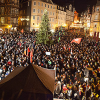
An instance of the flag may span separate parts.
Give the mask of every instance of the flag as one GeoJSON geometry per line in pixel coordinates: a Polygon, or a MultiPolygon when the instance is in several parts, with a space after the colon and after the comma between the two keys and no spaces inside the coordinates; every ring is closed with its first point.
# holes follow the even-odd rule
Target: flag
{"type": "Polygon", "coordinates": [[[72,53],[72,47],[71,49],[71,55],[72,53]]]}
{"type": "Polygon", "coordinates": [[[22,33],[25,31],[22,29],[21,32],[22,33]]]}
{"type": "Polygon", "coordinates": [[[24,54],[25,56],[26,54],[26,47],[25,45],[24,54]]]}
{"type": "Polygon", "coordinates": [[[60,36],[60,31],[59,34],[60,36]]]}
{"type": "Polygon", "coordinates": [[[94,32],[94,36],[93,38],[95,41],[96,36],[96,32],[94,32]]]}
{"type": "Polygon", "coordinates": [[[30,63],[32,63],[33,59],[32,61],[33,55],[33,49],[31,49],[30,56],[30,63]]]}
{"type": "Polygon", "coordinates": [[[70,42],[73,43],[73,42],[76,43],[80,44],[82,38],[77,38],[75,39],[74,39],[70,42]]]}
{"type": "Polygon", "coordinates": [[[29,56],[29,55],[30,50],[28,46],[27,51],[27,56],[29,56]]]}
{"type": "Polygon", "coordinates": [[[99,31],[97,34],[96,41],[97,43],[98,41],[99,35],[99,31]]]}
{"type": "Polygon", "coordinates": [[[60,37],[59,36],[58,43],[60,41],[60,37]]]}
{"type": "Polygon", "coordinates": [[[59,39],[60,41],[60,36],[59,39]]]}

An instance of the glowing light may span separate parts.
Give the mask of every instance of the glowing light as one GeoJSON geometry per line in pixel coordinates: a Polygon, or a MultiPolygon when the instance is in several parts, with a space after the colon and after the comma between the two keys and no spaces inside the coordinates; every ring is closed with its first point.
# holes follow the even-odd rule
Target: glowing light
{"type": "Polygon", "coordinates": [[[11,26],[13,25],[8,25],[9,28],[13,27],[11,26]]]}
{"type": "Polygon", "coordinates": [[[24,20],[29,21],[29,18],[20,18],[22,22],[24,20]]]}
{"type": "Polygon", "coordinates": [[[68,25],[66,24],[61,25],[64,27],[65,27],[68,25]]]}
{"type": "Polygon", "coordinates": [[[54,31],[55,33],[54,29],[51,29],[52,34],[54,31]]]}

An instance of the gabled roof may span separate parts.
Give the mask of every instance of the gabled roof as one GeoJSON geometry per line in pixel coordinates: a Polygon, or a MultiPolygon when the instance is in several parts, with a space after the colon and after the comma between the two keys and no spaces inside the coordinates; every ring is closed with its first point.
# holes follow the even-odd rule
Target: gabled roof
{"type": "Polygon", "coordinates": [[[39,0],[47,3],[53,4],[52,0],[39,0]]]}

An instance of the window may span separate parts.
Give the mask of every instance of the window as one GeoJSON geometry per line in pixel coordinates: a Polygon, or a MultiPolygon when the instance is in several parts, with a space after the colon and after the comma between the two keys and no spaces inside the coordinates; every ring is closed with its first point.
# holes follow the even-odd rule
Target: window
{"type": "Polygon", "coordinates": [[[29,19],[29,16],[26,17],[29,19]]]}
{"type": "Polygon", "coordinates": [[[52,5],[51,8],[52,10],[52,5]]]}
{"type": "Polygon", "coordinates": [[[35,23],[32,24],[35,25],[35,23]]]}
{"type": "Polygon", "coordinates": [[[98,15],[96,15],[95,18],[96,21],[98,19],[98,15]]]}
{"type": "Polygon", "coordinates": [[[0,0],[2,4],[3,2],[4,4],[4,0],[0,0]]]}
{"type": "Polygon", "coordinates": [[[42,6],[43,8],[43,4],[42,2],[42,6]]]}
{"type": "Polygon", "coordinates": [[[52,20],[54,23],[54,18],[52,20]]]}
{"type": "Polygon", "coordinates": [[[52,12],[50,12],[50,15],[52,15],[52,12]]]}
{"type": "Polygon", "coordinates": [[[28,5],[29,7],[29,3],[28,1],[28,5]]]}
{"type": "Polygon", "coordinates": [[[51,17],[50,20],[51,22],[51,17]]]}
{"type": "Polygon", "coordinates": [[[49,11],[47,11],[47,12],[49,16],[49,11]]]}
{"type": "Polygon", "coordinates": [[[16,23],[16,18],[14,18],[14,23],[16,23]]]}
{"type": "Polygon", "coordinates": [[[38,2],[38,6],[40,6],[40,2],[38,2]]]}
{"type": "Polygon", "coordinates": [[[4,24],[4,17],[1,17],[1,23],[4,24]]]}
{"type": "Polygon", "coordinates": [[[54,13],[53,14],[54,16],[54,13]]]}
{"type": "Polygon", "coordinates": [[[29,24],[29,22],[27,22],[27,27],[29,24]]]}
{"type": "Polygon", "coordinates": [[[48,7],[49,9],[49,4],[48,7]]]}
{"type": "Polygon", "coordinates": [[[25,15],[25,11],[24,9],[24,13],[25,15]]]}
{"type": "Polygon", "coordinates": [[[40,9],[38,9],[38,13],[40,13],[40,9]]]}
{"type": "Polygon", "coordinates": [[[23,22],[23,26],[25,26],[25,22],[23,22]]]}
{"type": "Polygon", "coordinates": [[[46,3],[45,6],[46,8],[46,3]]]}
{"type": "Polygon", "coordinates": [[[94,25],[95,29],[97,27],[97,23],[95,23],[94,25]]]}
{"type": "Polygon", "coordinates": [[[34,5],[36,5],[36,2],[34,2],[34,5]]]}
{"type": "Polygon", "coordinates": [[[39,20],[39,16],[37,16],[37,20],[39,20]]]}
{"type": "Polygon", "coordinates": [[[35,16],[33,16],[33,20],[35,20],[35,16]]]}
{"type": "Polygon", "coordinates": [[[1,7],[0,11],[2,15],[3,13],[4,15],[4,7],[1,7]]]}
{"type": "Polygon", "coordinates": [[[99,11],[99,8],[97,8],[97,11],[99,11]]]}
{"type": "Polygon", "coordinates": [[[55,6],[52,8],[55,9],[55,6]]]}
{"type": "Polygon", "coordinates": [[[33,13],[35,13],[35,9],[33,9],[33,13]]]}
{"type": "Polygon", "coordinates": [[[42,15],[43,14],[43,10],[41,10],[42,15]]]}

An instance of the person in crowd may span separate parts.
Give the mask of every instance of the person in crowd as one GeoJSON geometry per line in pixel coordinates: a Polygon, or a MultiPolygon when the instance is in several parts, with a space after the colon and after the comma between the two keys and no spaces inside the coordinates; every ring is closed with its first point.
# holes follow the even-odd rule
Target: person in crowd
{"type": "Polygon", "coordinates": [[[29,32],[25,32],[21,34],[17,32],[13,34],[3,34],[0,38],[0,80],[2,80],[3,79],[17,67],[25,67],[29,65],[29,63],[32,63],[44,68],[51,69],[55,69],[56,74],[55,78],[56,84],[55,92],[54,93],[54,97],[59,98],[63,98],[64,97],[69,98],[75,100],[82,100],[83,97],[86,97],[87,100],[91,98],[91,100],[95,98],[100,98],[100,40],[97,42],[92,39],[92,37],[87,37],[83,34],[75,34],[72,32],[61,32],[61,34],[60,35],[54,34],[53,39],[54,39],[54,43],[49,46],[47,45],[40,44],[36,44],[36,40],[35,36],[32,35],[35,35],[29,32]],[[72,43],[71,42],[74,38],[78,38],[78,37],[82,38],[80,44],[72,43]],[[63,90],[63,85],[65,84],[67,89],[68,89],[65,93],[63,90]],[[46,55],[46,51],[51,53],[50,55],[46,55]],[[60,36],[60,40],[58,43],[59,35],[60,36]],[[87,70],[87,69],[91,69],[92,70],[87,70]]]}

